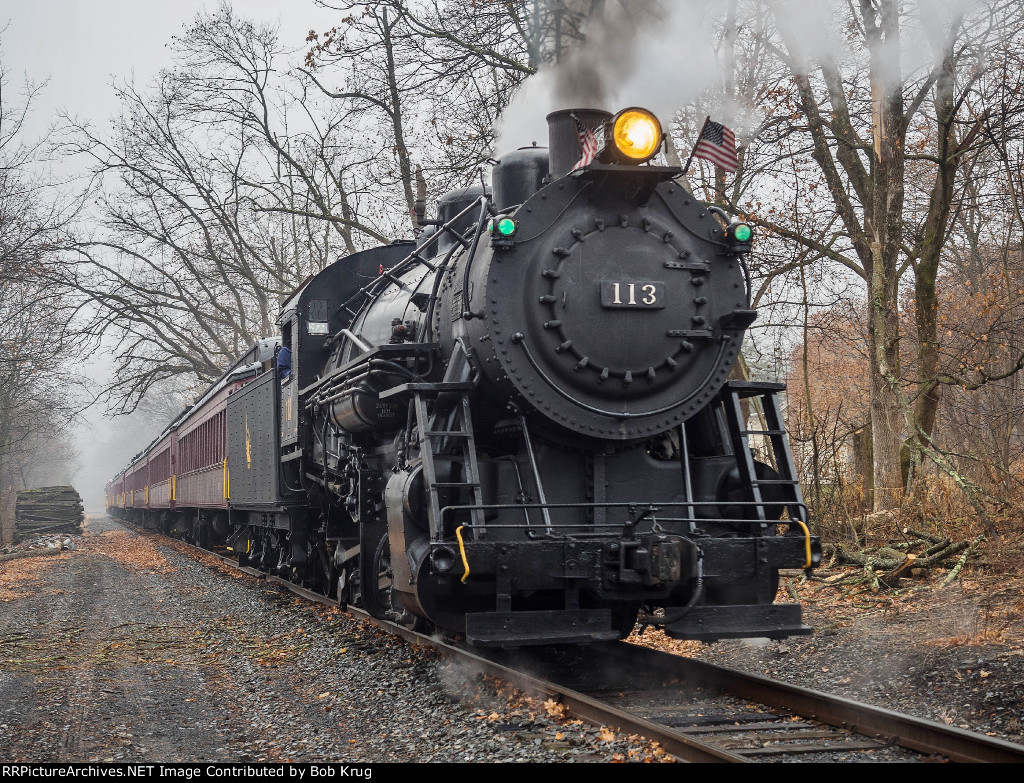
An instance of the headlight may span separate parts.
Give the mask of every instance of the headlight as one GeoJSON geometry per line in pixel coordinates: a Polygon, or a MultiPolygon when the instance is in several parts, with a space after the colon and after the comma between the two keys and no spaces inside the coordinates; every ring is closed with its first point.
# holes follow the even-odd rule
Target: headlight
{"type": "Polygon", "coordinates": [[[622,162],[641,163],[651,159],[660,149],[663,136],[662,129],[659,122],[653,114],[646,110],[638,108],[628,108],[618,113],[611,122],[611,139],[614,150],[622,160],[622,162]]]}

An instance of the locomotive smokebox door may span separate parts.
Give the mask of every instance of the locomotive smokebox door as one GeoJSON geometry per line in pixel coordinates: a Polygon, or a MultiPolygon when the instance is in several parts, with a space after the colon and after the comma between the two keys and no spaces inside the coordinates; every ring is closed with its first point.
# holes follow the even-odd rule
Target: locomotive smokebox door
{"type": "MultiPolygon", "coordinates": [[[[473,343],[489,342],[495,346],[493,361],[483,363],[484,375],[505,395],[512,393],[540,404],[545,416],[560,426],[588,437],[627,440],[647,437],[679,425],[710,404],[736,364],[744,330],[735,312],[750,314],[742,269],[736,256],[722,253],[723,228],[701,207],[694,205],[691,195],[656,171],[643,174],[658,183],[648,206],[640,208],[619,197],[607,180],[600,189],[585,175],[565,177],[545,187],[516,212],[517,238],[509,249],[489,249],[491,257],[474,262],[470,276],[476,301],[487,301],[487,319],[473,319],[465,326],[473,343]]],[[[605,169],[601,176],[614,180],[616,174],[605,169]]],[[[639,169],[633,167],[621,176],[634,176],[639,169]]],[[[450,306],[461,310],[453,295],[450,306]]]]}

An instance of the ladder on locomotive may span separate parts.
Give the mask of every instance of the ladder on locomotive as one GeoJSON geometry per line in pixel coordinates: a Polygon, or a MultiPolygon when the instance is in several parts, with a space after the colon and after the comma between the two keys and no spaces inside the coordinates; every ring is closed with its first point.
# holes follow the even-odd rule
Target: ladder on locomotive
{"type": "Polygon", "coordinates": [[[770,522],[765,515],[765,505],[775,501],[765,499],[761,488],[778,487],[783,497],[780,502],[788,507],[791,519],[807,523],[807,514],[792,454],[783,424],[778,393],[785,388],[785,384],[739,381],[728,381],[719,394],[724,405],[726,421],[741,480],[745,485],[750,487],[758,519],[770,522]],[[758,478],[749,437],[759,435],[767,438],[779,478],[775,479],[758,478]],[[749,429],[741,404],[742,399],[754,399],[760,403],[766,429],[749,429]]]}
{"type": "Polygon", "coordinates": [[[464,386],[469,384],[423,384],[434,388],[414,390],[413,401],[421,443],[420,447],[425,490],[428,502],[428,516],[431,540],[440,540],[443,534],[441,511],[441,491],[446,490],[464,491],[472,497],[470,515],[472,536],[479,539],[483,535],[484,519],[482,489],[468,393],[464,388],[447,392],[458,396],[455,404],[449,409],[439,403],[438,387],[464,386]],[[462,481],[439,481],[436,457],[443,456],[440,452],[453,442],[459,443],[462,454],[462,481]],[[428,410],[428,399],[435,402],[433,411],[428,410]]]}

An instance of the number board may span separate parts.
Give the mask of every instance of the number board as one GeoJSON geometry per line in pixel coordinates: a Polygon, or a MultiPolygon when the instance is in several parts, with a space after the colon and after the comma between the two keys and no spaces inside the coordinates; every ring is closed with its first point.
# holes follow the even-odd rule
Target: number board
{"type": "Polygon", "coordinates": [[[666,287],[664,281],[601,281],[601,303],[604,308],[661,309],[666,306],[665,295],[666,287]]]}

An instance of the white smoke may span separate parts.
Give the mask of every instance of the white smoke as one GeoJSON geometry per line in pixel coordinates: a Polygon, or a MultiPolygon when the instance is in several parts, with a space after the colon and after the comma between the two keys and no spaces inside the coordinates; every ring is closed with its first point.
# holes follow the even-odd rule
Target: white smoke
{"type": "MultiPolygon", "coordinates": [[[[863,37],[864,20],[859,7],[836,0],[765,0],[795,69],[810,74],[819,63],[827,61],[842,66],[860,60],[859,65],[867,67],[863,37]]],[[[873,74],[886,84],[893,86],[918,79],[941,63],[943,55],[943,46],[955,25],[983,5],[985,0],[917,0],[898,4],[899,22],[899,38],[883,40],[877,51],[873,74]]]]}
{"type": "Polygon", "coordinates": [[[710,22],[721,16],[721,7],[704,0],[681,0],[669,3],[652,0],[625,5],[609,4],[603,13],[592,18],[584,30],[586,40],[554,66],[542,69],[527,81],[503,115],[499,125],[496,152],[500,154],[535,141],[542,145],[547,137],[546,114],[561,108],[595,108],[613,112],[638,104],[666,118],[703,91],[722,82],[709,33],[710,22]]]}
{"type": "MultiPolygon", "coordinates": [[[[745,114],[751,109],[733,104],[725,87],[736,75],[731,71],[722,30],[731,7],[737,29],[770,38],[771,45],[783,50],[793,69],[810,74],[822,61],[830,61],[846,72],[849,65],[865,69],[868,64],[862,38],[860,9],[844,0],[716,0],[639,0],[628,3],[609,3],[586,24],[584,42],[554,66],[544,68],[526,81],[499,121],[495,153],[499,155],[534,141],[543,146],[547,137],[546,114],[557,109],[594,108],[614,112],[635,104],[651,110],[666,123],[682,108],[701,103],[708,94],[715,95],[715,119],[730,124],[742,137],[745,114]]],[[[919,0],[901,4],[900,38],[880,51],[878,76],[891,83],[904,82],[932,69],[943,55],[935,43],[948,37],[951,23],[982,4],[982,0],[919,0]]],[[[765,56],[776,57],[766,48],[765,56]]]]}

